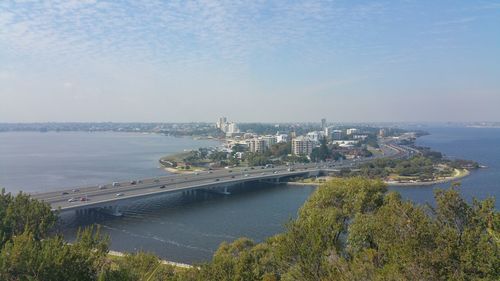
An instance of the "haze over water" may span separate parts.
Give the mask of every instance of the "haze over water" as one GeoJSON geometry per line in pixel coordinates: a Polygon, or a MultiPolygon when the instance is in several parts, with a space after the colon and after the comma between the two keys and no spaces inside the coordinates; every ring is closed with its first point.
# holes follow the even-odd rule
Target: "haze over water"
{"type": "Polygon", "coordinates": [[[189,149],[196,149],[200,147],[219,146],[219,142],[207,140],[195,140],[188,138],[169,137],[155,134],[104,132],[89,133],[85,132],[7,132],[0,134],[0,186],[5,188],[9,191],[42,192],[77,186],[90,185],[167,175],[165,171],[159,167],[158,159],[163,156],[189,149]]]}

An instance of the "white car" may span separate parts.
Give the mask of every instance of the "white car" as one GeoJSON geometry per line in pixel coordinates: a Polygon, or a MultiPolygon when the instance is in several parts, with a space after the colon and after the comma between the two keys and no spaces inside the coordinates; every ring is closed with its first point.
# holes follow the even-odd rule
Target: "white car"
{"type": "Polygon", "coordinates": [[[120,197],[124,195],[124,193],[118,193],[114,196],[116,197],[120,197]]]}
{"type": "Polygon", "coordinates": [[[75,198],[72,198],[68,199],[68,202],[75,202],[78,200],[75,198]]]}

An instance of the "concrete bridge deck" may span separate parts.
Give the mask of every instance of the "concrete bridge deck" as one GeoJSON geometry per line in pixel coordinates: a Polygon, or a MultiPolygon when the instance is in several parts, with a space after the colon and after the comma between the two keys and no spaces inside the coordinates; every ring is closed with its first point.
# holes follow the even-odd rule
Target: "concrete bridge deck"
{"type": "Polygon", "coordinates": [[[411,153],[407,148],[390,144],[384,144],[384,154],[369,158],[354,160],[345,160],[341,162],[298,164],[291,166],[278,166],[271,168],[256,167],[252,168],[235,168],[201,172],[190,174],[173,175],[155,178],[122,182],[97,186],[91,186],[74,189],[70,189],[44,193],[35,193],[31,196],[51,204],[52,208],[64,211],[94,208],[103,208],[115,205],[130,200],[155,196],[162,194],[200,189],[207,189],[218,188],[253,181],[275,181],[300,176],[314,176],[322,173],[337,172],[344,168],[354,169],[361,164],[379,158],[397,158],[408,157],[411,153]]]}

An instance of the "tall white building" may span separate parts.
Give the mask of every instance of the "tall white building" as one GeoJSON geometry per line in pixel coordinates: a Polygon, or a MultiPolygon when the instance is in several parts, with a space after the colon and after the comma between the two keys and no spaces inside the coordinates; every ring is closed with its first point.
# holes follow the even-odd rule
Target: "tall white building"
{"type": "Polygon", "coordinates": [[[225,117],[220,117],[216,123],[216,127],[219,129],[223,130],[224,132],[223,128],[226,126],[227,122],[227,118],[225,117]]]}
{"type": "Polygon", "coordinates": [[[293,139],[292,140],[292,153],[295,155],[304,155],[309,156],[313,150],[314,142],[308,138],[306,137],[300,136],[293,139]]]}
{"type": "Polygon", "coordinates": [[[323,131],[315,131],[307,133],[307,137],[314,142],[319,142],[323,137],[325,135],[323,131]]]}
{"type": "Polygon", "coordinates": [[[358,129],[354,128],[349,128],[351,129],[347,129],[346,133],[347,135],[351,135],[357,133],[358,131],[358,129]]]}
{"type": "Polygon", "coordinates": [[[216,123],[216,127],[226,134],[226,136],[231,136],[234,134],[239,133],[239,129],[236,123],[234,122],[228,122],[226,117],[220,117],[216,123]]]}
{"type": "Polygon", "coordinates": [[[231,123],[227,123],[226,129],[226,133],[230,134],[239,133],[239,129],[236,123],[232,122],[231,123]]]}
{"type": "Polygon", "coordinates": [[[277,133],[276,138],[277,143],[281,143],[288,142],[288,135],[286,134],[278,134],[277,133]]]}

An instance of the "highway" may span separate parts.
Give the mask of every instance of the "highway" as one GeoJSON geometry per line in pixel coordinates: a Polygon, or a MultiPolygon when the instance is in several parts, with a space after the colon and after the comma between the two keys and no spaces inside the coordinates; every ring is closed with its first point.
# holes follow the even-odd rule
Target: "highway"
{"type": "Polygon", "coordinates": [[[178,192],[196,189],[228,186],[234,184],[252,181],[277,179],[287,177],[315,174],[326,172],[338,171],[343,168],[354,168],[361,164],[374,159],[391,157],[396,158],[407,157],[411,152],[406,148],[389,143],[382,144],[383,154],[368,158],[335,162],[296,164],[292,166],[277,166],[272,168],[256,167],[241,167],[208,171],[202,171],[190,174],[178,174],[155,178],[145,179],[133,179],[126,181],[96,186],[90,186],[73,189],[69,189],[43,193],[32,193],[32,197],[39,199],[51,204],[53,209],[69,210],[86,208],[110,206],[117,202],[122,201],[172,192],[178,192]]]}

